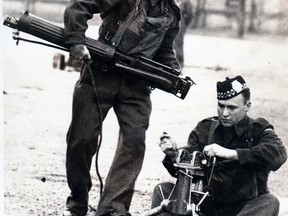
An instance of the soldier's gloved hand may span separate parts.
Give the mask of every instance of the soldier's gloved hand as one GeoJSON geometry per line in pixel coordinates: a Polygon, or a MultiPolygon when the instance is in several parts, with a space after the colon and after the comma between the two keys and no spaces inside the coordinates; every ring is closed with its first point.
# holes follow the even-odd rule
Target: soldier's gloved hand
{"type": "Polygon", "coordinates": [[[178,154],[178,151],[176,142],[172,139],[168,133],[164,132],[160,137],[160,141],[159,145],[162,151],[169,157],[171,161],[175,162],[178,154]]]}
{"type": "Polygon", "coordinates": [[[75,44],[70,47],[70,55],[71,59],[77,61],[81,61],[83,60],[87,61],[91,59],[91,57],[90,53],[88,49],[85,45],[79,44],[75,44]]]}

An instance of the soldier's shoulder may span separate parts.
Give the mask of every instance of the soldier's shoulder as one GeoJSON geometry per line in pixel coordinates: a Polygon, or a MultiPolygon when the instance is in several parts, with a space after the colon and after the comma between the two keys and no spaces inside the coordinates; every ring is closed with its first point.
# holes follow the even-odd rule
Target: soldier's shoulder
{"type": "Polygon", "coordinates": [[[274,127],[264,118],[256,118],[258,119],[254,119],[252,126],[253,124],[253,133],[255,137],[257,137],[261,135],[264,131],[274,131],[274,127]]]}
{"type": "Polygon", "coordinates": [[[263,128],[272,127],[272,125],[264,118],[256,118],[255,120],[254,118],[253,125],[254,127],[263,128]]]}
{"type": "Polygon", "coordinates": [[[214,122],[217,122],[218,121],[218,117],[216,116],[212,116],[214,117],[209,117],[202,120],[197,124],[200,125],[210,125],[214,122]]]}

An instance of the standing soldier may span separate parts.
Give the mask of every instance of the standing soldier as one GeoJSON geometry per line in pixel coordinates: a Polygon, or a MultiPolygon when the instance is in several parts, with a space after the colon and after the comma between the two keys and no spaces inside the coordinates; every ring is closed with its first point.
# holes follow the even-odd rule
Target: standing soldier
{"type": "MultiPolygon", "coordinates": [[[[120,73],[109,68],[101,61],[95,59],[82,69],[74,90],[73,99],[72,121],[67,136],[66,168],[68,184],[71,192],[67,199],[64,215],[77,216],[86,215],[88,208],[88,194],[92,185],[90,171],[93,156],[97,153],[101,136],[102,123],[111,107],[116,114],[119,126],[119,137],[114,159],[106,179],[104,190],[97,207],[96,216],[129,216],[129,209],[134,191],[135,182],[142,167],[145,150],[145,136],[149,123],[150,114],[152,108],[150,98],[150,85],[144,80],[136,76],[120,73]]],[[[175,0],[71,0],[68,4],[64,14],[65,34],[66,42],[70,47],[70,57],[74,60],[90,60],[91,56],[85,44],[85,32],[88,27],[88,20],[93,18],[94,14],[100,14],[102,21],[99,31],[99,41],[116,47],[119,52],[136,57],[145,57],[173,68],[179,72],[180,66],[176,58],[173,46],[175,38],[179,31],[180,10],[175,0]]]]}

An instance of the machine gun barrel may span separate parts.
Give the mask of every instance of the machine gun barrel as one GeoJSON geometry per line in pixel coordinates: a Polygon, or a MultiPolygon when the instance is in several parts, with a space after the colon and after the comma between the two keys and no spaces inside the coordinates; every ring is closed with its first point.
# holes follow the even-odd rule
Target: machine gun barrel
{"type": "MultiPolygon", "coordinates": [[[[178,75],[173,68],[164,65],[146,58],[140,57],[141,58],[128,56],[121,53],[117,52],[115,47],[101,42],[88,37],[85,38],[85,43],[91,55],[92,59],[99,59],[107,62],[110,67],[120,70],[122,72],[130,73],[150,81],[152,87],[158,88],[169,93],[171,93],[184,100],[190,88],[194,83],[190,77],[183,78],[178,75]]],[[[2,24],[7,26],[32,35],[47,41],[58,46],[63,49],[69,52],[69,45],[65,43],[64,32],[64,28],[56,25],[53,23],[31,14],[27,10],[17,19],[14,17],[7,16],[2,24]]]]}
{"type": "MultiPolygon", "coordinates": [[[[69,49],[69,45],[65,43],[64,32],[64,28],[46,20],[32,14],[25,10],[24,14],[23,12],[18,20],[14,17],[7,16],[4,20],[3,25],[7,26],[32,35],[64,48],[69,49]]],[[[104,44],[96,40],[87,37],[85,42],[91,54],[92,58],[100,58],[104,60],[111,60],[114,56],[116,51],[115,47],[104,44]]]]}

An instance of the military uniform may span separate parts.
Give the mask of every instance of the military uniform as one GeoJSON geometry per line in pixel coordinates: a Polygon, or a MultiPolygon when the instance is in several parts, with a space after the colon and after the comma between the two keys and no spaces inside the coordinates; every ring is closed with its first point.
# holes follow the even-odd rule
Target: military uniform
{"type": "MultiPolygon", "coordinates": [[[[109,215],[115,212],[128,212],[134,190],[134,185],[142,166],[145,149],[145,134],[149,124],[149,119],[151,111],[150,90],[149,84],[137,77],[130,75],[124,75],[112,70],[105,71],[103,62],[94,60],[90,68],[87,67],[81,71],[80,77],[75,86],[73,98],[73,106],[72,121],[67,136],[67,151],[66,162],[67,178],[71,193],[67,200],[67,208],[79,215],[85,215],[88,209],[88,194],[92,185],[89,171],[91,166],[92,158],[95,154],[97,147],[98,137],[101,132],[101,126],[108,112],[112,107],[116,115],[120,128],[117,150],[105,183],[105,187],[97,209],[97,215],[109,215]]],[[[179,30],[180,10],[174,0],[144,0],[140,1],[128,0],[73,0],[68,4],[64,15],[66,43],[70,45],[79,44],[85,44],[85,32],[88,27],[87,21],[99,12],[103,21],[99,30],[99,40],[103,42],[116,47],[119,52],[135,56],[143,56],[174,68],[180,68],[173,49],[173,41],[179,30]],[[128,16],[133,18],[128,21],[128,16]]]]}

